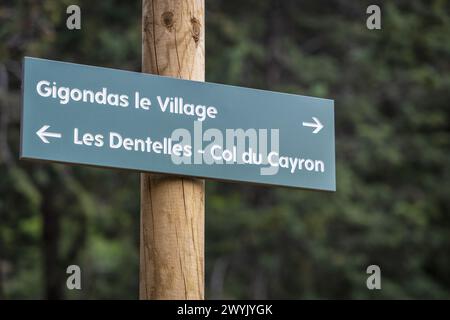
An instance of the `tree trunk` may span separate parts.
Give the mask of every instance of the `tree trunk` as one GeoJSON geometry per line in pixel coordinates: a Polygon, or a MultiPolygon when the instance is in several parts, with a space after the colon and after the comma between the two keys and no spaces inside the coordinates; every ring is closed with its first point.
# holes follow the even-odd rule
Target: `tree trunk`
{"type": "Polygon", "coordinates": [[[46,299],[52,300],[61,299],[63,298],[62,286],[63,282],[62,274],[65,274],[65,270],[61,269],[59,257],[60,227],[60,219],[58,211],[51,205],[53,192],[50,190],[45,190],[41,209],[43,221],[43,248],[42,246],[44,261],[44,268],[43,268],[45,283],[45,293],[46,299]]]}

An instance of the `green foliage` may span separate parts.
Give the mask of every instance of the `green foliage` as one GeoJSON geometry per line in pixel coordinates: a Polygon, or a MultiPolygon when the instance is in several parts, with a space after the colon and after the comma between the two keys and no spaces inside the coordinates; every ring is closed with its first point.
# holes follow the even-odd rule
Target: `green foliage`
{"type": "MultiPolygon", "coordinates": [[[[382,30],[370,31],[365,26],[367,1],[308,1],[216,0],[206,2],[206,79],[210,81],[335,99],[336,127],[337,193],[327,193],[214,182],[207,182],[206,237],[207,296],[219,298],[450,298],[450,201],[450,107],[450,4],[446,1],[399,1],[382,4],[382,30]],[[366,267],[371,264],[380,265],[382,274],[382,291],[369,291],[366,287],[366,267]]],[[[43,298],[49,296],[71,298],[115,298],[136,299],[138,294],[139,180],[136,173],[18,161],[21,59],[26,55],[140,71],[140,2],[127,1],[45,1],[25,2],[5,0],[0,6],[0,298],[43,298]],[[81,293],[65,290],[65,268],[70,264],[81,265],[83,281],[81,293]],[[66,6],[78,3],[82,10],[82,30],[70,31],[65,28],[66,6]],[[58,221],[58,228],[50,228],[45,221],[58,221]],[[48,234],[58,242],[52,247],[48,234]],[[60,286],[51,287],[54,279],[60,286]]]]}

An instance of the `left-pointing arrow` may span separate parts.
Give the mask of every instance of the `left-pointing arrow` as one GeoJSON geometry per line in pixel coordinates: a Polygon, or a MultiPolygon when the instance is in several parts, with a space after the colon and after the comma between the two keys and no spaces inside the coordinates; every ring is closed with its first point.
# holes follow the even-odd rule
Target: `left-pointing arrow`
{"type": "Polygon", "coordinates": [[[62,134],[60,133],[46,132],[47,129],[51,127],[49,125],[45,125],[39,129],[36,133],[41,140],[45,143],[49,143],[47,137],[61,138],[62,136],[62,134]]]}

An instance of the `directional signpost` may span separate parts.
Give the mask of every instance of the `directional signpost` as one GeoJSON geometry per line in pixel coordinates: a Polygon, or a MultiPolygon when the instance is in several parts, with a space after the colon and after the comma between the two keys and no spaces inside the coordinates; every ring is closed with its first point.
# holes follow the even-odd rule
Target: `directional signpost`
{"type": "Polygon", "coordinates": [[[335,181],[334,109],[332,100],[258,90],[211,83],[206,83],[34,58],[25,58],[24,69],[21,147],[21,158],[43,160],[171,174],[226,180],[334,191],[335,181]]]}

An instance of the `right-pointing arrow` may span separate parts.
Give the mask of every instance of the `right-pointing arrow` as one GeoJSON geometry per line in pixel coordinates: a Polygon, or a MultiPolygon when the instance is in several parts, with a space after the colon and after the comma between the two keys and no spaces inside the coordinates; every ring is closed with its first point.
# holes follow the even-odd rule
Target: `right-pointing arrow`
{"type": "Polygon", "coordinates": [[[47,137],[61,138],[63,134],[59,133],[47,132],[45,131],[50,127],[49,125],[45,125],[39,129],[36,133],[41,140],[45,143],[49,143],[47,137]]]}
{"type": "Polygon", "coordinates": [[[317,134],[324,126],[322,124],[316,117],[312,117],[312,118],[314,121],[314,123],[308,122],[303,122],[302,125],[306,127],[311,127],[315,128],[312,132],[313,134],[317,134]]]}

